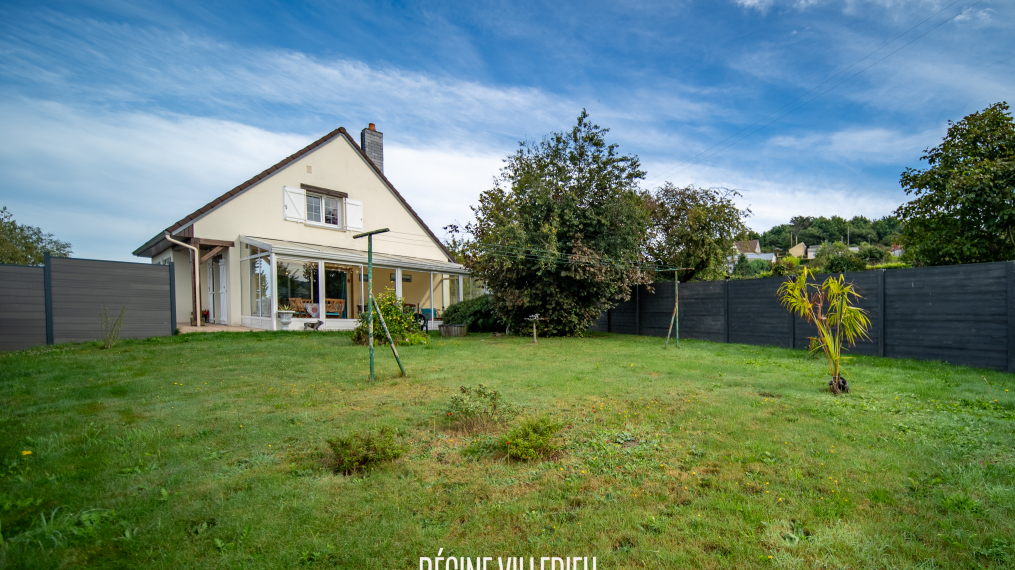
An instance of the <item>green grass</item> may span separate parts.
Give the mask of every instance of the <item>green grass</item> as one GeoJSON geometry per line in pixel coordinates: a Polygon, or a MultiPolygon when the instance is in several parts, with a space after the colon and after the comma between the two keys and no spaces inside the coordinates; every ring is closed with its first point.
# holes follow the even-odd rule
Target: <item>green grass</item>
{"type": "Polygon", "coordinates": [[[367,351],[339,333],[218,333],[124,342],[107,351],[88,345],[60,346],[0,355],[0,566],[15,568],[418,568],[420,556],[535,556],[590,556],[597,556],[598,568],[671,567],[702,568],[1009,568],[1015,565],[1014,383],[1008,374],[940,364],[858,357],[847,368],[853,394],[835,397],[828,392],[825,364],[801,351],[684,341],[680,349],[663,350],[661,339],[601,334],[583,339],[496,338],[483,334],[399,349],[410,378],[400,379],[389,350],[378,348],[379,380],[367,383],[367,351]],[[331,473],[327,439],[386,426],[399,430],[406,451],[397,460],[348,476],[331,473]],[[523,412],[510,421],[467,433],[445,426],[446,408],[460,386],[492,385],[523,412]],[[555,443],[561,449],[544,461],[513,462],[497,449],[496,440],[517,424],[544,415],[563,426],[555,443]]]}

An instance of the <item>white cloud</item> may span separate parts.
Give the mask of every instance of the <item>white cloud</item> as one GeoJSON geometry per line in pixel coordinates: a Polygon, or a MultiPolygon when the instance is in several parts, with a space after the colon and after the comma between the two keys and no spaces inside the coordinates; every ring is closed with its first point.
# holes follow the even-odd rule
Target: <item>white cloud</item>
{"type": "Polygon", "coordinates": [[[130,252],[161,230],[310,142],[307,136],[270,132],[228,121],[173,115],[165,116],[137,113],[99,113],[56,103],[22,100],[0,104],[0,124],[4,125],[5,136],[0,138],[0,169],[6,174],[0,185],[4,201],[19,222],[38,226],[72,243],[78,255],[121,260],[131,259],[130,252]]]}
{"type": "Polygon", "coordinates": [[[441,239],[444,235],[443,227],[452,223],[465,224],[473,219],[470,206],[475,205],[481,192],[492,187],[493,177],[498,174],[507,151],[501,154],[492,151],[485,153],[442,147],[410,147],[399,144],[385,143],[385,174],[434,233],[441,239]]]}
{"type": "MultiPolygon", "coordinates": [[[[789,169],[772,168],[764,170],[756,168],[729,166],[702,166],[698,165],[667,178],[680,187],[690,184],[702,187],[722,187],[734,189],[744,195],[736,204],[742,208],[750,208],[753,214],[746,223],[754,231],[763,232],[778,224],[787,223],[791,217],[799,215],[826,216],[838,215],[848,218],[858,215],[876,219],[894,211],[906,198],[897,184],[873,181],[866,185],[854,180],[840,180],[819,174],[808,174],[789,169]]],[[[650,172],[657,172],[672,168],[676,164],[652,162],[648,165],[650,172]]]]}
{"type": "Polygon", "coordinates": [[[941,128],[910,134],[906,134],[893,130],[881,128],[853,129],[824,133],[818,133],[802,136],[777,136],[769,139],[768,144],[773,146],[806,151],[814,157],[830,161],[855,163],[859,162],[889,164],[910,163],[918,159],[923,149],[933,146],[940,141],[947,127],[942,124],[941,128]]]}

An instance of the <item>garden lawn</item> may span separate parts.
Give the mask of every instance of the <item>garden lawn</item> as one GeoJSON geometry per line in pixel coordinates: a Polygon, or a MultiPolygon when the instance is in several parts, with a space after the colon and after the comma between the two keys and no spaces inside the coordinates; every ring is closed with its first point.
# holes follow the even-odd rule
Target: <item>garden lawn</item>
{"type": "Polygon", "coordinates": [[[378,347],[378,380],[367,383],[367,350],[340,333],[217,333],[123,342],[106,351],[91,344],[58,346],[0,355],[0,566],[15,568],[420,568],[420,557],[470,556],[508,557],[577,556],[597,556],[597,568],[1011,568],[1015,563],[1015,383],[1009,374],[943,364],[858,357],[846,367],[853,393],[836,397],[827,391],[826,364],[802,351],[688,341],[666,351],[658,338],[595,334],[588,338],[539,339],[477,335],[399,349],[410,377],[400,378],[388,348],[378,347]],[[406,453],[365,473],[342,475],[329,471],[328,438],[385,426],[397,429],[406,453]],[[468,434],[448,424],[446,408],[460,386],[494,385],[524,416],[468,434]],[[501,435],[517,422],[544,414],[562,425],[559,454],[541,461],[515,462],[476,443],[501,435]]]}

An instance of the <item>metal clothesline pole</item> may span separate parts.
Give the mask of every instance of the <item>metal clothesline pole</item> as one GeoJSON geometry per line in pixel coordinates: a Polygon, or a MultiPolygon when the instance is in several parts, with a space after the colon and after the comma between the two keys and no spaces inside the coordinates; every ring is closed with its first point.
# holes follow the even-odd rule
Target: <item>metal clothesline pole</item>
{"type": "Polygon", "coordinates": [[[372,274],[372,237],[377,234],[388,232],[389,228],[385,228],[353,235],[354,239],[367,237],[368,241],[367,293],[370,299],[364,301],[367,306],[368,320],[368,339],[369,349],[370,371],[369,379],[372,383],[375,377],[374,343],[373,332],[373,315],[372,274]]]}

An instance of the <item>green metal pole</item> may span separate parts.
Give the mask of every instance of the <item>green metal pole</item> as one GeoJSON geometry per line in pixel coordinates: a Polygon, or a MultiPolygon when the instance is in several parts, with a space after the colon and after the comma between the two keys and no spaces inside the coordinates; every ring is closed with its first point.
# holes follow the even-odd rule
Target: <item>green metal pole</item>
{"type": "Polygon", "coordinates": [[[367,276],[368,290],[367,299],[364,300],[367,306],[368,318],[368,339],[370,359],[370,374],[369,378],[372,382],[375,376],[374,353],[373,324],[373,310],[372,303],[373,299],[372,290],[372,236],[376,234],[388,232],[390,230],[385,228],[353,235],[354,240],[363,237],[368,237],[368,271],[367,276]]]}
{"type": "Polygon", "coordinates": [[[374,347],[373,328],[373,316],[372,273],[372,234],[368,236],[368,269],[367,282],[368,298],[367,302],[368,322],[368,338],[369,348],[370,370],[369,380],[374,382],[375,374],[374,347]]]}

